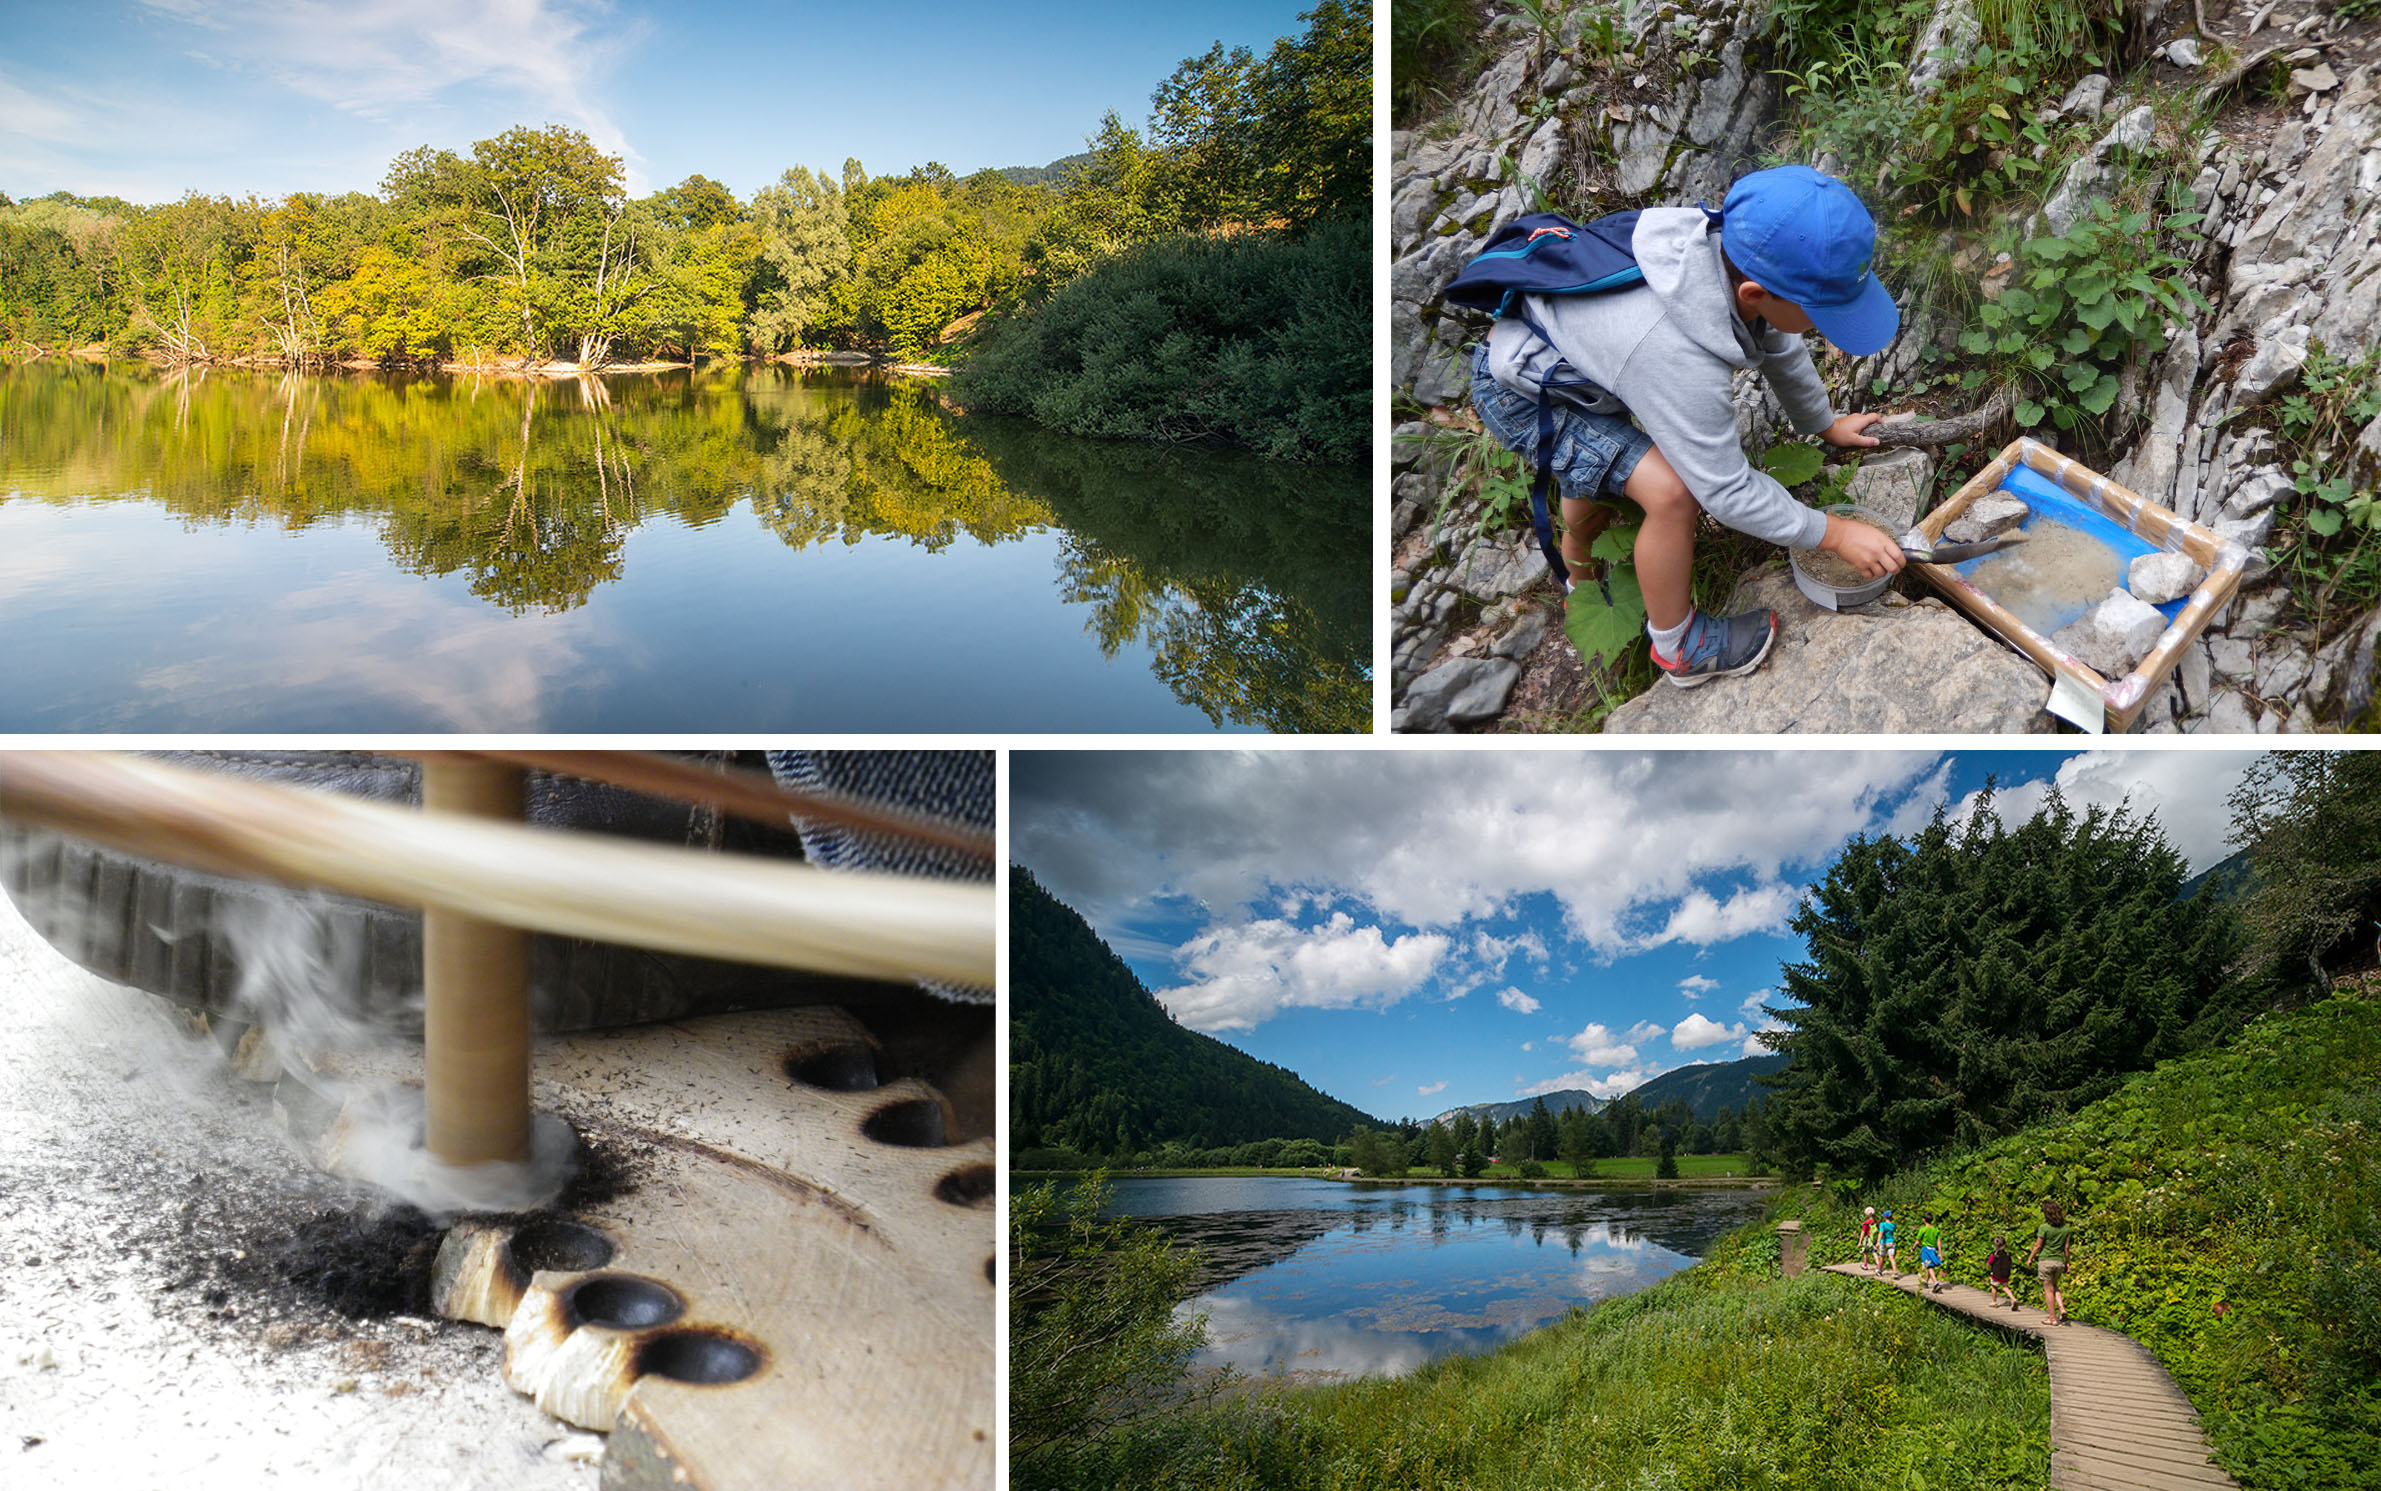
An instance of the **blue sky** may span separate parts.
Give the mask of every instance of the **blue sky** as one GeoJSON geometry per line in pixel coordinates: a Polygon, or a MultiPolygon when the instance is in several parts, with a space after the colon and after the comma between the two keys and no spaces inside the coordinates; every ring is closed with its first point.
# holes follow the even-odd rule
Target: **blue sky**
{"type": "Polygon", "coordinates": [[[1676,1066],[1752,1055],[1783,963],[1802,955],[1786,924],[1800,896],[1853,834],[1914,831],[1942,804],[1965,814],[1988,775],[1998,779],[2004,822],[2032,816],[2055,779],[2073,805],[2131,803],[2156,814],[2170,841],[2200,870],[2228,855],[2226,795],[2253,755],[2229,751],[1344,752],[1339,751],[1018,753],[1012,758],[1012,857],[1088,920],[1178,1017],[1379,1117],[1417,1116],[1573,1086],[1613,1096],[1676,1066]]]}
{"type": "Polygon", "coordinates": [[[795,163],[835,171],[852,155],[880,176],[938,160],[957,171],[1044,163],[1080,150],[1108,108],[1141,125],[1151,91],[1183,60],[1219,41],[1263,52],[1276,37],[1301,34],[1303,0],[1214,0],[1147,6],[1076,0],[1018,4],[667,3],[643,0],[0,0],[0,190],[20,199],[62,189],[151,203],[199,192],[277,197],[294,190],[374,190],[394,155],[425,142],[459,152],[515,123],[572,125],[626,160],[632,190],[642,194],[702,172],[745,197],[795,163]]]}

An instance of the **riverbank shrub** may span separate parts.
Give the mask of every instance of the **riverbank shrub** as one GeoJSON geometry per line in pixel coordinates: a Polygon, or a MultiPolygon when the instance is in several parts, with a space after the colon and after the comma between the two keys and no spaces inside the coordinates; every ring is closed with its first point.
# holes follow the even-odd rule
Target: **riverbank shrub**
{"type": "MultiPolygon", "coordinates": [[[[2123,1331],[2149,1346],[2200,1411],[2217,1460],[2248,1489],[2381,1487],[2381,974],[2362,978],[2302,1012],[2257,1020],[2230,1047],[2167,1062],[2069,1119],[2044,1124],[1843,1197],[1796,1189],[1779,1211],[1804,1218],[1815,1264],[1851,1260],[1862,1206],[1944,1218],[1950,1278],[1980,1286],[1992,1235],[2007,1235],[2022,1260],[2045,1197],[2060,1200],[2080,1229],[2066,1293],[2075,1317],[2123,1331]]],[[[2028,1304],[2040,1303],[2038,1285],[2021,1279],[2028,1304]]]]}
{"type": "Polygon", "coordinates": [[[954,395],[975,410],[1019,414],[1072,434],[1167,441],[1222,439],[1279,459],[1347,464],[1364,460],[1370,441],[1371,285],[1368,226],[1333,221],[1295,240],[1268,233],[1175,237],[1139,246],[1083,274],[1034,311],[997,321],[954,382],[954,395]]]}

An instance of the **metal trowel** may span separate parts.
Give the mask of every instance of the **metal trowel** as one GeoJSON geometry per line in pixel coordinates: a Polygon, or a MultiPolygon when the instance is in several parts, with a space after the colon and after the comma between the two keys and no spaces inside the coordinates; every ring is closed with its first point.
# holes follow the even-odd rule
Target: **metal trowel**
{"type": "Polygon", "coordinates": [[[1899,537],[1898,543],[1907,557],[1917,563],[1954,564],[2000,551],[2024,543],[2027,535],[2020,533],[2010,533],[1977,542],[1945,544],[1929,541],[1920,530],[1913,528],[1899,537]]]}

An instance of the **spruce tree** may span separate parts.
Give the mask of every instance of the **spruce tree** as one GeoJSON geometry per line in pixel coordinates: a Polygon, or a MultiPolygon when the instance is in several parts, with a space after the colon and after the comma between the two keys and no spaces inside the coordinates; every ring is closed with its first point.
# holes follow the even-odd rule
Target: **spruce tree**
{"type": "Polygon", "coordinates": [[[1878,1178],[1944,1146],[1981,1143],[2041,1118],[2074,1111],[2115,1089],[2125,1075],[2189,1048],[2191,1025],[2220,989],[2235,940],[2235,918],[2207,895],[2178,900],[2188,867],[2151,820],[2124,807],[2074,812],[2054,788],[2038,814],[2012,830],[2000,822],[1990,788],[1964,826],[1941,811],[1915,836],[1853,839],[1791,919],[1809,955],[1784,969],[1781,989],[1791,1002],[1770,1009],[1787,1027],[1762,1039],[1793,1059],[1784,1072],[1760,1079],[1771,1091],[1767,1134],[1781,1161],[1797,1174],[1826,1163],[1842,1174],[1878,1178]]]}

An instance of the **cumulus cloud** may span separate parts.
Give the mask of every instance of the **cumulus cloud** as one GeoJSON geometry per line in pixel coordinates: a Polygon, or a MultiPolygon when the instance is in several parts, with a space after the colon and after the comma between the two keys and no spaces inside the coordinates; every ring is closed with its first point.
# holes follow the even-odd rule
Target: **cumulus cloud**
{"type": "MultiPolygon", "coordinates": [[[[2054,781],[2074,810],[2129,802],[2137,815],[2153,814],[2169,841],[2196,872],[2214,866],[2230,853],[2228,794],[2256,757],[2252,751],[2111,752],[2084,752],[2066,760],[2050,780],[2002,786],[1996,793],[1994,810],[2004,824],[2014,826],[2035,816],[2044,805],[2054,781]]],[[[1965,823],[1980,805],[1980,794],[1970,793],[1950,811],[1953,821],[1965,823]]]]}
{"type": "Polygon", "coordinates": [[[1535,1043],[1534,1041],[1524,1041],[1521,1048],[1525,1053],[1533,1051],[1535,1043]]]}
{"type": "Polygon", "coordinates": [[[1642,1070],[1622,1070],[1599,1076],[1588,1070],[1578,1070],[1523,1087],[1516,1093],[1517,1097],[1541,1096],[1561,1090],[1583,1090],[1603,1099],[1617,1098],[1661,1073],[1662,1068],[1654,1067],[1642,1070]]]}
{"type": "Polygon", "coordinates": [[[1783,931],[1801,896],[1798,886],[1772,882],[1735,893],[1722,902],[1700,887],[1682,896],[1659,931],[1627,940],[1630,951],[1645,951],[1681,941],[1699,947],[1731,941],[1751,934],[1783,931]]]}
{"type": "Polygon", "coordinates": [[[1652,1021],[1639,1021],[1626,1032],[1626,1039],[1632,1043],[1644,1043],[1662,1038],[1667,1032],[1668,1027],[1652,1021]]]}
{"type": "Polygon", "coordinates": [[[1702,975],[1691,975],[1679,981],[1678,986],[1688,1000],[1693,1001],[1698,999],[1704,994],[1719,987],[1719,981],[1702,975]]]}
{"type": "Polygon", "coordinates": [[[1391,940],[1377,926],[1358,926],[1341,911],[1320,927],[1302,928],[1274,918],[1212,927],[1191,938],[1178,955],[1185,982],[1157,992],[1157,998],[1194,1030],[1250,1029],[1286,1008],[1385,1008],[1398,1002],[1429,978],[1449,949],[1449,938],[1438,933],[1410,933],[1391,940]]]}
{"type": "Polygon", "coordinates": [[[1103,928],[1157,895],[1202,898],[1222,916],[1245,915],[1280,888],[1328,885],[1389,923],[1432,931],[1511,912],[1526,896],[1551,896],[1567,931],[1598,957],[1615,957],[1654,940],[1703,944],[1775,924],[1794,901],[1789,872],[1823,863],[1848,834],[1874,825],[1939,759],[1923,752],[1829,752],[1820,771],[1801,752],[1206,752],[1021,753],[1012,760],[1012,851],[1058,895],[1103,928]],[[1690,898],[1715,873],[1750,882],[1724,900],[1690,898]]]}
{"type": "Polygon", "coordinates": [[[1773,1054],[1758,1038],[1762,1033],[1780,1031],[1790,1028],[1785,1022],[1774,1017],[1764,1015],[1746,1036],[1741,1047],[1741,1054],[1746,1057],[1773,1054]]]}
{"type": "Polygon", "coordinates": [[[1510,986],[1498,993],[1497,997],[1498,1003],[1504,1007],[1525,1014],[1535,1013],[1541,1006],[1538,1000],[1515,987],[1510,986]]]}
{"type": "Polygon", "coordinates": [[[1449,1084],[1443,1080],[1419,1086],[1417,1090],[1419,1096],[1428,1097],[1433,1096],[1445,1090],[1449,1084]]]}
{"type": "Polygon", "coordinates": [[[1742,1040],[1748,1032],[1741,1021],[1733,1026],[1724,1026],[1697,1013],[1690,1015],[1671,1029],[1670,1036],[1673,1046],[1680,1050],[1696,1050],[1732,1040],[1742,1040]]]}
{"type": "Polygon", "coordinates": [[[1624,1041],[1602,1023],[1591,1023],[1577,1035],[1566,1038],[1565,1042],[1581,1061],[1592,1066],[1615,1066],[1633,1063],[1638,1059],[1637,1047],[1624,1041]]]}

